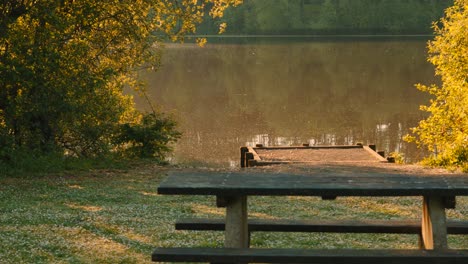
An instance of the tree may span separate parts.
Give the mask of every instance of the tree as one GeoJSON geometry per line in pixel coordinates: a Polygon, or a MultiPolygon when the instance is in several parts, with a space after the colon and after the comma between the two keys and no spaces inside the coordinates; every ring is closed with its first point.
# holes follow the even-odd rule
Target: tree
{"type": "Polygon", "coordinates": [[[337,6],[335,1],[331,0],[325,0],[322,5],[320,11],[318,21],[320,28],[327,29],[336,29],[337,27],[338,16],[337,15],[337,6]]]}
{"type": "MultiPolygon", "coordinates": [[[[143,125],[143,115],[135,110],[131,97],[123,94],[123,87],[128,86],[143,92],[143,84],[139,81],[138,74],[144,68],[158,70],[163,43],[168,40],[182,41],[185,34],[195,32],[197,25],[201,23],[207,5],[211,17],[221,17],[227,7],[240,4],[242,0],[110,0],[103,1],[83,0],[3,0],[0,5],[0,152],[5,153],[10,150],[23,149],[44,152],[54,151],[65,152],[77,156],[91,156],[108,151],[113,148],[112,139],[120,130],[121,125],[143,125]]],[[[152,126],[162,130],[169,129],[172,133],[173,126],[170,121],[168,126],[152,126]]],[[[176,140],[176,134],[168,142],[176,140]]]]}
{"type": "Polygon", "coordinates": [[[419,84],[417,88],[434,96],[429,106],[421,106],[422,110],[431,113],[427,119],[420,121],[419,125],[412,129],[413,135],[406,138],[433,152],[433,156],[426,160],[431,164],[446,166],[461,166],[468,171],[468,0],[456,0],[453,6],[446,9],[444,18],[438,23],[434,23],[435,39],[429,42],[428,47],[430,55],[429,60],[436,68],[436,74],[440,76],[442,83],[441,88],[435,85],[427,86],[419,84]]]}

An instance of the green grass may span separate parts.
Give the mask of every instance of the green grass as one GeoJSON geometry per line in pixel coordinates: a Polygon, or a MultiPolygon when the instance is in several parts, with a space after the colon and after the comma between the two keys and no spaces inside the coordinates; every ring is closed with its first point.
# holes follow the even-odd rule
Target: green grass
{"type": "MultiPolygon", "coordinates": [[[[211,197],[163,196],[155,194],[158,183],[164,178],[168,168],[146,165],[137,168],[124,170],[102,170],[36,177],[4,176],[0,178],[0,250],[0,263],[151,263],[150,259],[153,248],[168,246],[206,246],[221,247],[223,243],[223,232],[203,232],[175,231],[173,225],[176,218],[196,216],[203,217],[218,217],[224,214],[223,210],[215,207],[215,199],[211,197]]],[[[325,201],[312,197],[256,197],[249,200],[251,217],[261,218],[336,219],[395,219],[418,218],[421,201],[417,198],[378,198],[374,199],[354,198],[339,198],[334,201],[325,201]],[[286,202],[292,206],[285,207],[286,202]]],[[[382,235],[275,233],[260,233],[253,233],[252,242],[253,247],[341,248],[349,247],[358,248],[417,248],[417,237],[412,235],[382,235]]],[[[448,210],[449,218],[468,220],[468,198],[458,199],[457,210],[448,210]]],[[[468,248],[468,236],[449,236],[449,246],[455,248],[468,248]]]]}
{"type": "Polygon", "coordinates": [[[40,153],[35,151],[19,149],[21,150],[9,151],[7,155],[3,155],[0,151],[0,177],[22,175],[22,177],[28,176],[35,177],[41,174],[45,174],[60,173],[66,171],[88,171],[94,169],[120,169],[132,167],[136,163],[146,162],[144,159],[138,160],[132,160],[124,159],[116,154],[114,153],[108,153],[99,157],[92,157],[88,158],[84,157],[80,157],[64,156],[63,153],[54,152],[46,153],[40,153]]]}

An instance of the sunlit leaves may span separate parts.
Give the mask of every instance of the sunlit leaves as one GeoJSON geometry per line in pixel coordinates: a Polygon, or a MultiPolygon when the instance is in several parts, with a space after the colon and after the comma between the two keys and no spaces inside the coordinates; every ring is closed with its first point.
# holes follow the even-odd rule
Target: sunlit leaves
{"type": "Polygon", "coordinates": [[[109,0],[105,1],[73,0],[52,1],[48,0],[22,1],[4,0],[0,5],[0,122],[5,127],[1,131],[0,138],[12,144],[3,148],[23,147],[45,151],[57,149],[76,155],[93,155],[110,150],[110,139],[119,123],[136,123],[138,115],[133,106],[132,98],[123,94],[123,87],[129,87],[141,91],[145,90],[138,74],[142,68],[158,69],[162,44],[166,40],[182,41],[185,34],[194,33],[208,9],[213,17],[221,17],[227,7],[240,4],[241,0],[109,0]]]}
{"type": "Polygon", "coordinates": [[[445,17],[438,23],[434,23],[434,28],[436,35],[434,40],[429,42],[428,46],[430,55],[429,61],[436,66],[436,74],[440,76],[442,81],[442,87],[418,85],[417,88],[434,96],[429,106],[422,106],[421,109],[430,113],[428,118],[420,122],[418,127],[413,129],[414,137],[408,138],[427,148],[435,154],[429,161],[435,164],[447,166],[458,165],[467,167],[468,159],[468,117],[468,0],[456,0],[454,6],[447,9],[445,17]]]}
{"type": "Polygon", "coordinates": [[[207,39],[205,38],[197,38],[196,41],[197,45],[201,46],[199,47],[204,47],[206,45],[207,41],[207,39]]]}

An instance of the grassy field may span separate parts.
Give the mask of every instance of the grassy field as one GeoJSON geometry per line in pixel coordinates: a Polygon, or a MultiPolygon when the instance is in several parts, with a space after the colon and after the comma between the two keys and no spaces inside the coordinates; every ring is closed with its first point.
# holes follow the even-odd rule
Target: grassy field
{"type": "MultiPolygon", "coordinates": [[[[151,263],[150,259],[153,248],[159,246],[222,246],[223,236],[222,232],[197,232],[175,231],[173,225],[176,218],[192,216],[218,217],[223,215],[223,210],[215,207],[215,199],[211,197],[160,196],[155,193],[158,183],[163,179],[170,168],[151,166],[127,170],[101,171],[33,177],[0,177],[0,263],[151,263]]],[[[394,219],[417,218],[421,202],[420,198],[379,198],[375,199],[353,198],[339,198],[334,201],[323,201],[318,198],[308,197],[258,197],[249,201],[251,216],[256,218],[339,219],[394,219]],[[285,209],[286,200],[291,206],[285,209]]],[[[254,247],[342,248],[346,247],[361,248],[417,248],[417,235],[354,235],[282,233],[254,233],[252,243],[254,247]]],[[[457,210],[447,210],[449,218],[468,220],[468,198],[458,199],[457,210]]],[[[468,236],[449,236],[449,246],[455,248],[468,248],[468,236]]]]}

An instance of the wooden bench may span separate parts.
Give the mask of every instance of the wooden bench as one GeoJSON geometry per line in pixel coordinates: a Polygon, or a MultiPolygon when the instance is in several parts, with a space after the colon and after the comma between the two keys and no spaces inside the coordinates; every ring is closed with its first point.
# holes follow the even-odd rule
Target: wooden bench
{"type": "Polygon", "coordinates": [[[468,250],[376,250],[336,249],[261,249],[207,248],[157,248],[152,255],[152,260],[160,262],[200,262],[223,263],[301,263],[340,264],[344,263],[351,264],[395,264],[399,263],[403,264],[407,263],[416,264],[464,264],[468,263],[468,250]]]}
{"type": "MultiPolygon", "coordinates": [[[[323,172],[319,171],[297,174],[258,172],[254,173],[242,172],[195,172],[187,173],[173,172],[158,188],[158,193],[165,195],[211,195],[216,197],[217,205],[226,208],[225,237],[224,248],[157,248],[152,255],[152,261],[183,262],[241,263],[365,263],[392,264],[401,263],[423,264],[430,263],[445,263],[449,264],[468,263],[468,249],[448,250],[447,233],[467,231],[456,231],[455,224],[446,219],[445,208],[455,205],[446,201],[455,201],[454,197],[468,195],[468,176],[464,174],[459,176],[449,175],[410,175],[394,173],[389,171],[366,173],[354,173],[334,171],[323,172]],[[248,219],[247,198],[253,196],[302,196],[329,197],[342,196],[385,197],[416,196],[423,197],[421,212],[421,226],[404,231],[411,224],[403,223],[392,231],[398,233],[422,233],[421,246],[425,250],[396,250],[342,249],[263,249],[249,248],[249,233],[253,228],[252,220],[248,219]]],[[[372,233],[381,233],[382,229],[391,230],[393,224],[362,221],[353,224],[346,221],[332,228],[332,222],[305,225],[297,220],[297,224],[283,223],[283,229],[303,228],[321,230],[339,230],[348,232],[373,228],[372,233]],[[357,227],[363,223],[364,227],[357,227]]],[[[263,228],[267,228],[266,222],[263,222],[263,228]]],[[[278,226],[268,227],[277,230],[278,226]]],[[[224,230],[222,226],[217,228],[224,230]]]]}
{"type": "MultiPolygon", "coordinates": [[[[248,232],[262,231],[267,232],[321,232],[344,233],[381,233],[404,234],[421,234],[421,221],[397,220],[368,220],[364,221],[350,220],[287,220],[248,219],[248,232]]],[[[175,226],[176,230],[225,231],[225,219],[191,218],[184,218],[176,221],[175,226]]],[[[447,223],[447,234],[468,234],[468,221],[459,221],[449,220],[447,223]]]]}

